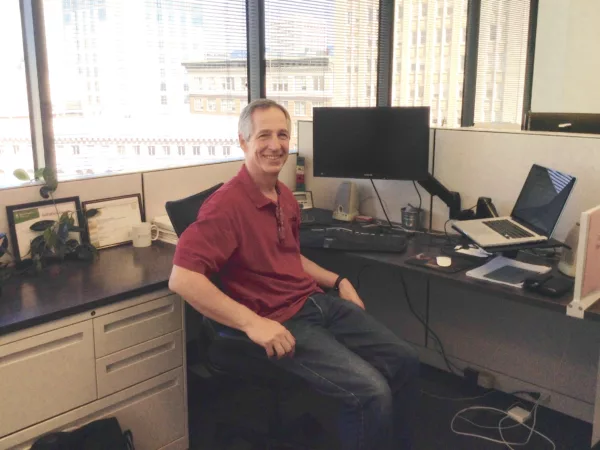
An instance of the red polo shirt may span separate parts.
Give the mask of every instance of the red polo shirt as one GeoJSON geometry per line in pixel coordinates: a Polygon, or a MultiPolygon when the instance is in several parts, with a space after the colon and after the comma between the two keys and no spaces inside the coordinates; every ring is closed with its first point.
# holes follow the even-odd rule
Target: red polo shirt
{"type": "Polygon", "coordinates": [[[300,209],[291,191],[278,180],[279,202],[283,212],[284,231],[280,242],[276,214],[276,203],[264,196],[251,178],[244,165],[237,175],[206,200],[199,211],[197,221],[188,227],[179,240],[174,259],[175,265],[209,276],[218,272],[222,290],[228,295],[261,316],[282,322],[292,317],[302,306],[311,293],[320,292],[315,280],[305,273],[301,264],[299,238],[300,209]]]}

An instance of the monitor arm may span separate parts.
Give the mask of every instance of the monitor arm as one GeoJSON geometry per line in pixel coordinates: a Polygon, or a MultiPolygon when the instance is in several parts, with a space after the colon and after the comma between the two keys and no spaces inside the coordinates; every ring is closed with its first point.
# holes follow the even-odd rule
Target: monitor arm
{"type": "Polygon", "coordinates": [[[450,191],[429,173],[427,179],[418,181],[419,184],[432,196],[438,196],[449,208],[449,219],[458,219],[461,212],[461,201],[460,194],[457,192],[450,191]]]}

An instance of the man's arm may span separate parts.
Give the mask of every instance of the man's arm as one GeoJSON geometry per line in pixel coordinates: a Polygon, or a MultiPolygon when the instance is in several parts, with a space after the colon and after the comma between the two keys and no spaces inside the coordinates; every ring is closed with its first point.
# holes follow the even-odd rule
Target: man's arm
{"type": "MultiPolygon", "coordinates": [[[[333,272],[327,270],[318,265],[304,256],[300,255],[302,264],[304,271],[316,281],[321,287],[328,288],[333,288],[339,275],[333,272]]],[[[356,304],[363,309],[365,309],[364,304],[349,280],[345,278],[339,283],[339,293],[340,297],[356,304]]]]}
{"type": "Polygon", "coordinates": [[[303,268],[305,272],[309,275],[316,281],[319,286],[326,288],[333,288],[336,281],[339,275],[333,272],[327,270],[318,265],[304,256],[300,255],[303,268]]]}
{"type": "Polygon", "coordinates": [[[169,289],[183,297],[189,304],[202,314],[207,317],[229,327],[245,332],[251,340],[265,349],[269,357],[276,355],[280,358],[286,355],[293,355],[295,344],[295,340],[291,333],[280,323],[260,316],[229,297],[216,287],[205,275],[174,265],[169,281],[169,289]]]}

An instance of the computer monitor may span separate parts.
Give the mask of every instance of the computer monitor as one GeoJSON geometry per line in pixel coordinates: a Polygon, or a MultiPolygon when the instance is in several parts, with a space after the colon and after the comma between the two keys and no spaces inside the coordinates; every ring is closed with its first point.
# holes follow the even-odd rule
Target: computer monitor
{"type": "Polygon", "coordinates": [[[313,120],[313,158],[314,176],[321,177],[398,180],[424,180],[428,178],[429,148],[429,107],[323,107],[314,109],[313,120]]]}
{"type": "Polygon", "coordinates": [[[551,113],[529,112],[526,125],[526,129],[532,131],[547,131],[558,132],[581,133],[600,134],[600,114],[578,113],[551,113]]]}

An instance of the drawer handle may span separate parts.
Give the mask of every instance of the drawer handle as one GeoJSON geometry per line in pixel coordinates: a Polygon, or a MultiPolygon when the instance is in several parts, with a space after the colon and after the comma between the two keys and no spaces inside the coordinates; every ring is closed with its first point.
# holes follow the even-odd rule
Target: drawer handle
{"type": "Polygon", "coordinates": [[[29,348],[0,357],[0,366],[8,365],[17,361],[22,360],[40,355],[40,354],[58,350],[77,343],[83,340],[83,332],[80,332],[73,335],[61,338],[29,348]]]}
{"type": "Polygon", "coordinates": [[[106,366],[106,373],[110,373],[119,370],[123,368],[137,363],[145,359],[148,359],[163,353],[173,350],[175,346],[174,342],[170,342],[121,360],[113,363],[106,366]]]}
{"type": "Polygon", "coordinates": [[[135,323],[154,318],[158,316],[170,313],[174,311],[174,303],[169,305],[163,306],[155,309],[138,314],[110,323],[109,323],[104,326],[104,332],[107,333],[129,326],[135,323]]]}

